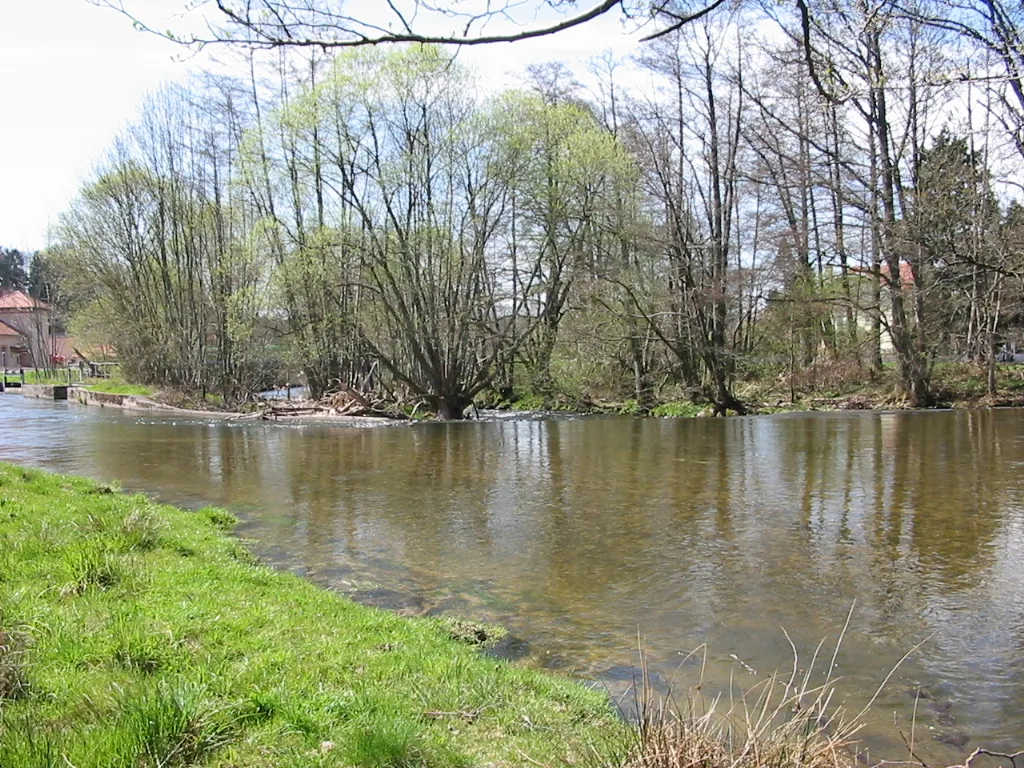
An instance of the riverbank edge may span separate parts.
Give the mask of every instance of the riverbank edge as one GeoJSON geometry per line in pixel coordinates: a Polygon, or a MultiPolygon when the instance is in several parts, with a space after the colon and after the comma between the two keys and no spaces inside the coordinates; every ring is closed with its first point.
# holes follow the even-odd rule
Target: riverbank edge
{"type": "Polygon", "coordinates": [[[95,391],[77,387],[72,398],[76,404],[120,408],[124,410],[158,412],[193,417],[234,421],[261,421],[270,423],[315,424],[331,424],[360,427],[395,426],[399,424],[410,423],[383,417],[318,414],[306,414],[301,416],[269,417],[260,412],[245,412],[190,409],[183,408],[160,402],[150,397],[134,395],[120,395],[95,391]]]}
{"type": "MultiPolygon", "coordinates": [[[[68,401],[81,405],[226,421],[258,421],[277,424],[328,424],[357,427],[411,426],[422,420],[402,420],[383,417],[321,414],[307,414],[299,416],[268,417],[259,412],[242,412],[188,409],[166,404],[145,396],[97,392],[79,387],[70,387],[68,401]]],[[[912,408],[890,398],[870,397],[859,393],[836,397],[807,398],[793,403],[778,401],[774,404],[752,403],[747,417],[805,413],[860,412],[920,412],[1004,408],[1024,408],[1024,395],[1008,395],[997,398],[979,397],[942,402],[927,408],[912,408]]],[[[639,408],[633,401],[618,403],[545,403],[509,404],[477,411],[510,414],[505,418],[530,418],[539,415],[570,417],[615,415],[659,419],[690,419],[713,418],[712,408],[685,402],[668,401],[649,408],[639,408]]]]}
{"type": "MultiPolygon", "coordinates": [[[[266,418],[259,412],[244,412],[217,410],[204,410],[183,408],[161,402],[149,396],[124,394],[95,391],[85,387],[69,386],[67,401],[80,405],[149,413],[153,413],[227,421],[265,421],[271,423],[313,424],[324,423],[361,427],[392,426],[411,422],[382,417],[317,414],[277,418],[266,418]]],[[[42,399],[54,399],[45,395],[29,394],[30,390],[23,391],[11,390],[11,394],[42,399]]]]}
{"type": "Polygon", "coordinates": [[[258,564],[239,541],[226,533],[234,518],[215,507],[190,512],[82,479],[0,463],[0,766],[50,765],[46,754],[68,760],[78,768],[139,764],[187,748],[195,752],[189,764],[222,766],[412,764],[451,766],[487,762],[500,765],[570,760],[625,732],[606,695],[567,678],[498,661],[455,639],[439,620],[405,617],[356,603],[299,577],[258,564]]]}
{"type": "MultiPolygon", "coordinates": [[[[983,410],[1013,408],[1024,408],[1024,397],[979,398],[940,402],[928,407],[913,407],[892,399],[871,399],[853,396],[811,398],[794,403],[779,401],[773,404],[761,403],[748,403],[748,412],[741,415],[746,418],[789,414],[853,412],[880,413],[923,413],[954,410],[983,410]]],[[[688,402],[670,401],[644,408],[630,401],[615,403],[602,403],[586,406],[551,403],[525,407],[515,403],[506,406],[480,410],[504,414],[522,414],[524,418],[531,415],[546,414],[561,416],[627,416],[641,418],[672,420],[709,419],[722,418],[715,416],[713,406],[696,405],[688,402]]],[[[726,418],[734,418],[741,414],[731,414],[726,418]]]]}

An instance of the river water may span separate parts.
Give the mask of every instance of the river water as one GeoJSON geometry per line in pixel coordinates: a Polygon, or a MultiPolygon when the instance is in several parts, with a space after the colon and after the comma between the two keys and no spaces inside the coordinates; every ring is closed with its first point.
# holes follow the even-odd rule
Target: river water
{"type": "Polygon", "coordinates": [[[699,420],[608,418],[512,420],[370,428],[260,424],[134,414],[0,395],[0,459],[113,481],[182,506],[222,504],[244,519],[240,531],[260,557],[366,601],[411,613],[448,613],[505,624],[514,637],[507,650],[525,663],[557,668],[621,691],[641,639],[658,684],[684,690],[704,675],[706,692],[748,688],[793,665],[787,631],[806,670],[820,640],[828,638],[816,666],[823,673],[852,607],[852,618],[837,659],[837,701],[858,712],[905,653],[920,645],[895,673],[873,705],[864,735],[874,757],[902,759],[916,705],[915,739],[921,756],[947,762],[978,745],[1001,750],[1024,746],[1024,411],[818,414],[699,420]]]}

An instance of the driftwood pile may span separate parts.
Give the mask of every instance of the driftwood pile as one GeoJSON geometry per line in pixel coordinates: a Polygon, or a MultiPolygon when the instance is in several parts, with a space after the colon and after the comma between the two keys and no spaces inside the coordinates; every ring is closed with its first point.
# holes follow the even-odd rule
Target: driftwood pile
{"type": "Polygon", "coordinates": [[[329,394],[316,401],[264,401],[258,417],[267,420],[275,420],[281,418],[309,416],[361,417],[382,417],[395,418],[394,414],[386,408],[387,402],[384,398],[361,393],[348,387],[329,394]]]}

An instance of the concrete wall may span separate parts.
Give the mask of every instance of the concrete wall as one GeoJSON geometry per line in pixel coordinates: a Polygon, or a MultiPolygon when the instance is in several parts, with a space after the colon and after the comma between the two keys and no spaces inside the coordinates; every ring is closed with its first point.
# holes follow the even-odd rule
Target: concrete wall
{"type": "Polygon", "coordinates": [[[70,387],[66,385],[54,385],[26,384],[20,389],[24,396],[43,399],[62,400],[67,400],[69,397],[69,391],[70,387]]]}
{"type": "Polygon", "coordinates": [[[164,409],[161,405],[141,396],[114,394],[93,391],[76,387],[72,389],[71,399],[85,405],[97,405],[103,407],[111,407],[132,409],[157,410],[164,409]]]}

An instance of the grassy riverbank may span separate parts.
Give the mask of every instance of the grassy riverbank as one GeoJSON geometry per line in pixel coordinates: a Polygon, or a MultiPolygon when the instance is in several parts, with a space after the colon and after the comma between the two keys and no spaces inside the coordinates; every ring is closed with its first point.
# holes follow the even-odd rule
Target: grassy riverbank
{"type": "MultiPolygon", "coordinates": [[[[74,378],[69,382],[67,375],[62,375],[63,369],[49,374],[39,370],[32,370],[24,372],[24,383],[29,384],[60,385],[70,384],[77,387],[83,387],[93,391],[110,394],[150,396],[154,395],[154,390],[147,386],[128,382],[119,376],[104,378],[86,378],[82,380],[74,378]]],[[[19,375],[11,375],[12,379],[21,377],[19,375]]]]}
{"type": "Polygon", "coordinates": [[[0,464],[0,768],[154,766],[448,766],[561,762],[585,751],[596,739],[625,730],[612,716],[604,696],[564,679],[496,661],[452,637],[435,621],[409,619],[355,604],[299,578],[255,564],[242,545],[224,533],[233,518],[216,508],[189,512],[117,492],[93,482],[0,464]]]}
{"type": "MultiPolygon", "coordinates": [[[[808,368],[792,380],[785,377],[751,378],[736,382],[735,393],[751,415],[787,412],[853,410],[890,410],[907,408],[905,399],[898,395],[897,373],[892,364],[875,373],[864,369],[825,365],[808,368]]],[[[699,398],[697,403],[675,388],[669,387],[652,395],[650,402],[642,405],[635,399],[596,399],[579,392],[542,396],[529,393],[518,395],[510,401],[499,400],[486,402],[484,406],[513,411],[559,411],[594,414],[645,415],[660,418],[693,418],[713,415],[713,406],[699,398]]],[[[1024,364],[1001,364],[997,366],[996,396],[988,394],[986,369],[978,365],[962,363],[943,363],[935,365],[932,381],[935,408],[1024,407],[1024,364]]]]}
{"type": "Polygon", "coordinates": [[[153,390],[149,387],[143,385],[135,384],[119,379],[91,379],[86,381],[85,385],[91,390],[97,392],[111,394],[144,396],[148,397],[154,394],[153,390]]]}

